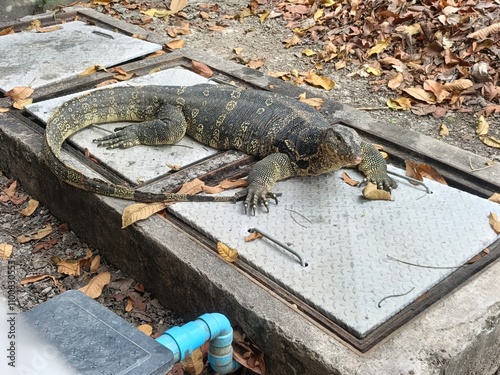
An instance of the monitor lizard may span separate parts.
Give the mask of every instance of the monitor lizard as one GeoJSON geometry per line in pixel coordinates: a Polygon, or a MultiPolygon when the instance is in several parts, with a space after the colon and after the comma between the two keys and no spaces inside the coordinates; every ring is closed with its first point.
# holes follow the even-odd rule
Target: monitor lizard
{"type": "Polygon", "coordinates": [[[385,161],[373,145],[362,140],[354,130],[330,120],[312,107],[297,100],[275,93],[262,90],[243,89],[227,85],[202,84],[193,86],[156,86],[116,87],[93,91],[67,101],[52,114],[46,125],[43,152],[44,160],[53,173],[67,183],[84,190],[99,194],[141,202],[176,201],[233,201],[238,198],[244,198],[245,213],[248,207],[254,215],[256,207],[262,203],[269,212],[268,201],[272,198],[277,204],[277,196],[271,192],[275,182],[289,177],[325,174],[346,167],[356,166],[365,174],[366,179],[376,184],[379,189],[389,190],[398,186],[388,175],[385,161]],[[110,135],[95,140],[99,146],[111,148],[127,148],[137,145],[165,145],[177,143],[186,134],[204,144],[220,150],[235,149],[261,158],[248,173],[248,187],[233,197],[168,193],[151,193],[89,177],[65,164],[60,158],[62,145],[67,138],[90,125],[118,121],[132,121],[137,123],[118,129],[110,135]]]}

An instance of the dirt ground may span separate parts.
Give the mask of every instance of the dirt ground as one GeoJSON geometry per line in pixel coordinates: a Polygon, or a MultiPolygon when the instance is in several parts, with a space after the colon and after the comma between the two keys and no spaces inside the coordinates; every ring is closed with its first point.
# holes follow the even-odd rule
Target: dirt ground
{"type": "MultiPolygon", "coordinates": [[[[66,290],[83,287],[94,274],[89,269],[89,262],[82,261],[81,276],[65,275],[59,272],[54,262],[55,258],[81,260],[91,253],[91,260],[99,254],[99,249],[90,249],[65,225],[52,216],[46,208],[40,206],[28,217],[20,213],[27,205],[30,198],[19,186],[12,190],[17,198],[0,200],[0,244],[13,244],[11,260],[15,265],[15,279],[19,281],[33,275],[49,275],[44,280],[23,284],[17,283],[15,288],[20,311],[24,311],[66,290]],[[52,228],[52,232],[45,237],[21,243],[15,240],[24,235],[33,237],[48,225],[52,228]]],[[[284,42],[292,33],[282,17],[271,18],[262,23],[257,16],[235,19],[231,17],[247,6],[249,2],[245,0],[234,0],[218,2],[218,11],[207,11],[208,19],[200,18],[202,1],[190,0],[188,6],[183,10],[190,25],[190,34],[177,36],[172,39],[183,39],[188,47],[202,50],[225,59],[244,63],[261,58],[265,59],[264,65],[258,69],[263,72],[307,71],[315,68],[313,61],[301,53],[305,49],[321,49],[320,44],[310,41],[286,48],[284,42]],[[224,25],[222,31],[208,31],[208,26],[224,25]]],[[[385,106],[387,99],[395,95],[385,86],[375,86],[369,83],[371,79],[348,75],[359,67],[350,66],[336,71],[332,64],[325,64],[320,74],[330,77],[335,83],[335,87],[329,91],[307,87],[320,95],[356,108],[366,109],[376,118],[429,136],[496,161],[500,161],[500,151],[481,142],[475,133],[478,108],[471,108],[471,113],[448,112],[445,117],[417,116],[408,111],[394,111],[385,106]],[[449,129],[449,136],[438,135],[441,124],[446,124],[449,129]]],[[[98,266],[101,272],[104,268],[110,272],[112,281],[97,300],[104,305],[136,326],[147,323],[153,327],[153,335],[183,321],[159,304],[142,286],[139,280],[133,280],[102,260],[98,266]]],[[[137,10],[129,10],[117,1],[113,6],[114,17],[137,24],[143,15],[137,10]]],[[[149,30],[166,36],[168,27],[179,20],[172,17],[169,22],[155,17],[151,22],[142,26],[149,30]]],[[[489,116],[490,134],[500,137],[500,114],[489,116]]],[[[0,186],[3,193],[7,193],[16,177],[0,175],[0,186]]],[[[5,291],[7,283],[6,260],[1,260],[0,265],[0,287],[5,291]]],[[[166,7],[163,1],[152,1],[150,7],[166,7]]],[[[103,6],[96,4],[93,8],[104,13],[109,13],[103,6]]]]}

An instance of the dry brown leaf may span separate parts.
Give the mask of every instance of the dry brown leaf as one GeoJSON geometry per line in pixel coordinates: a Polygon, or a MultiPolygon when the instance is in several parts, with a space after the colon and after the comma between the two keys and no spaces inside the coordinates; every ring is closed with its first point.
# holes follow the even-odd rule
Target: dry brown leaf
{"type": "Polygon", "coordinates": [[[250,68],[255,69],[257,69],[263,66],[265,63],[267,59],[264,57],[260,57],[262,58],[258,58],[250,60],[246,65],[247,66],[250,68]]]}
{"type": "Polygon", "coordinates": [[[218,186],[225,190],[242,187],[247,187],[248,183],[247,179],[226,179],[228,180],[223,180],[218,186]]]}
{"type": "Polygon", "coordinates": [[[226,28],[224,26],[214,25],[216,26],[212,26],[208,27],[208,30],[213,31],[222,31],[226,28]]]}
{"type": "Polygon", "coordinates": [[[480,135],[479,138],[482,142],[488,146],[496,148],[500,148],[500,140],[494,137],[484,135],[480,135]]]}
{"type": "Polygon", "coordinates": [[[8,27],[4,29],[0,30],[0,36],[8,35],[10,34],[14,34],[15,32],[14,30],[14,26],[9,26],[11,27],[8,27]]]}
{"type": "Polygon", "coordinates": [[[17,237],[16,240],[17,243],[24,243],[28,242],[32,240],[38,240],[43,238],[47,236],[53,232],[53,229],[50,224],[47,224],[45,228],[41,229],[35,234],[31,236],[22,235],[17,237]]]}
{"type": "Polygon", "coordinates": [[[112,275],[108,272],[104,272],[99,274],[91,279],[88,284],[83,287],[78,289],[78,290],[82,292],[93,299],[98,298],[101,294],[104,287],[109,284],[112,275]]]}
{"type": "Polygon", "coordinates": [[[181,188],[179,189],[177,193],[180,194],[188,194],[193,195],[197,194],[202,191],[203,191],[203,186],[206,184],[201,180],[197,178],[196,178],[194,179],[189,181],[183,184],[181,188]]]}
{"type": "Polygon", "coordinates": [[[169,7],[171,12],[173,14],[177,13],[183,9],[188,5],[188,0],[172,0],[169,7]]]}
{"type": "Polygon", "coordinates": [[[237,47],[233,49],[233,52],[237,55],[239,55],[243,50],[243,48],[241,47],[237,47]]]}
{"type": "Polygon", "coordinates": [[[423,86],[424,90],[432,92],[434,94],[437,103],[441,103],[444,100],[450,97],[450,93],[444,88],[444,85],[436,81],[432,80],[426,80],[423,84],[423,86]]]}
{"type": "Polygon", "coordinates": [[[25,99],[22,99],[18,100],[13,103],[13,107],[20,110],[23,110],[25,107],[33,102],[33,98],[29,98],[25,99]]]}
{"type": "Polygon", "coordinates": [[[139,203],[133,204],[125,208],[122,215],[122,229],[138,221],[146,219],[158,212],[164,209],[169,205],[165,202],[158,202],[150,204],[144,203],[139,203]]]}
{"type": "Polygon", "coordinates": [[[196,73],[206,78],[209,78],[213,76],[213,72],[208,66],[203,63],[196,61],[192,60],[192,70],[196,73]]]}
{"type": "Polygon", "coordinates": [[[157,51],[150,54],[145,57],[145,59],[150,59],[155,58],[161,56],[165,54],[165,51],[161,50],[159,51],[157,51]]]}
{"type": "Polygon", "coordinates": [[[187,357],[182,364],[184,370],[191,375],[199,375],[203,372],[204,368],[204,356],[202,351],[199,347],[192,352],[191,356],[187,357]]]}
{"type": "Polygon", "coordinates": [[[32,237],[34,240],[38,240],[44,238],[50,234],[53,233],[53,229],[51,225],[49,224],[47,224],[44,228],[40,230],[32,237]]]}
{"type": "Polygon", "coordinates": [[[97,87],[102,87],[117,83],[119,81],[116,79],[108,79],[110,80],[106,80],[94,86],[97,87]]]}
{"type": "Polygon", "coordinates": [[[34,199],[30,199],[28,202],[27,206],[21,211],[21,214],[26,217],[31,216],[35,211],[39,205],[39,201],[38,201],[34,199]]]}
{"type": "Polygon", "coordinates": [[[487,135],[489,130],[489,123],[485,120],[484,116],[481,115],[478,119],[476,125],[476,134],[477,134],[481,136],[483,135],[487,135]]]}
{"type": "Polygon", "coordinates": [[[153,332],[153,327],[151,325],[147,324],[143,324],[139,326],[138,325],[137,329],[142,332],[148,336],[151,336],[153,332]]]}
{"type": "Polygon", "coordinates": [[[394,109],[398,109],[407,110],[411,108],[411,100],[408,98],[403,97],[399,97],[395,99],[391,98],[387,99],[386,103],[389,108],[394,109]]]}
{"type": "Polygon", "coordinates": [[[324,100],[321,98],[306,98],[306,93],[303,93],[299,95],[299,101],[300,101],[313,107],[319,110],[322,106],[324,104],[324,100]]]}
{"type": "Polygon", "coordinates": [[[488,200],[492,201],[496,203],[499,203],[500,205],[500,193],[494,193],[490,198],[489,196],[488,200]]]}
{"type": "Polygon", "coordinates": [[[440,126],[439,135],[443,136],[444,137],[448,136],[449,135],[449,131],[448,127],[444,124],[441,124],[440,126]]]}
{"type": "Polygon", "coordinates": [[[176,39],[178,40],[174,40],[168,43],[166,43],[166,47],[172,50],[179,49],[183,48],[185,45],[185,41],[180,39],[176,39]]]}
{"type": "Polygon", "coordinates": [[[133,300],[129,297],[128,296],[126,303],[126,304],[124,308],[125,312],[129,312],[133,310],[134,306],[134,304],[133,300]]]}
{"type": "Polygon", "coordinates": [[[43,27],[37,26],[35,26],[35,30],[40,33],[44,33],[56,31],[61,29],[62,27],[63,26],[56,25],[55,26],[47,27],[41,28],[43,27]]]}
{"type": "Polygon", "coordinates": [[[425,91],[424,89],[417,87],[411,87],[403,90],[405,92],[409,95],[418,100],[423,101],[430,104],[436,103],[436,99],[435,95],[431,92],[425,91]]]}
{"type": "Polygon", "coordinates": [[[500,32],[500,22],[497,22],[489,26],[476,31],[467,35],[467,39],[468,38],[479,40],[485,39],[491,34],[500,32]]]}
{"type": "Polygon", "coordinates": [[[367,52],[367,57],[369,57],[374,54],[379,54],[382,52],[390,45],[391,39],[392,38],[388,37],[380,41],[367,52]]]}
{"type": "Polygon", "coordinates": [[[208,194],[217,194],[223,191],[224,191],[224,189],[218,186],[211,186],[203,185],[203,191],[208,194]]]}
{"type": "Polygon", "coordinates": [[[494,231],[498,234],[500,234],[500,222],[498,217],[496,213],[490,212],[489,218],[489,222],[494,231]]]}
{"type": "Polygon", "coordinates": [[[436,169],[429,165],[424,163],[417,164],[410,160],[405,160],[406,166],[406,172],[407,176],[418,180],[423,182],[423,177],[436,181],[442,184],[447,185],[447,183],[443,177],[439,173],[436,169]]]}
{"type": "Polygon", "coordinates": [[[467,89],[473,86],[473,82],[471,80],[467,79],[459,79],[452,82],[446,83],[443,86],[446,90],[451,91],[459,92],[467,89]]]}
{"type": "Polygon", "coordinates": [[[220,256],[226,261],[231,263],[237,260],[238,256],[238,251],[235,249],[233,249],[224,244],[218,241],[217,246],[217,251],[220,256]]]}
{"type": "Polygon", "coordinates": [[[362,194],[366,199],[373,200],[386,200],[391,201],[392,199],[390,192],[383,190],[379,190],[376,185],[370,182],[368,182],[367,186],[363,189],[362,194]]]}
{"type": "Polygon", "coordinates": [[[293,34],[291,37],[287,38],[284,42],[285,46],[283,47],[288,48],[289,48],[295,45],[296,45],[301,42],[301,40],[297,35],[293,34]]]}
{"type": "Polygon", "coordinates": [[[162,18],[170,15],[173,12],[171,11],[172,10],[151,8],[145,11],[141,10],[140,13],[144,14],[150,17],[153,17],[162,18]]]}
{"type": "Polygon", "coordinates": [[[29,284],[30,283],[34,283],[40,281],[41,281],[47,278],[51,278],[54,282],[55,285],[58,285],[58,281],[57,280],[54,276],[47,274],[44,274],[40,275],[35,275],[26,277],[20,280],[20,284],[23,285],[29,284]]]}
{"type": "Polygon", "coordinates": [[[10,90],[5,93],[5,96],[9,97],[13,100],[16,101],[26,99],[32,95],[34,91],[31,87],[27,86],[17,86],[10,90]]]}
{"type": "Polygon", "coordinates": [[[3,260],[10,258],[11,255],[13,250],[13,245],[5,243],[1,243],[3,244],[0,244],[0,259],[5,259],[3,260]]]}
{"type": "Polygon", "coordinates": [[[397,75],[392,78],[388,81],[388,87],[394,90],[400,86],[404,80],[403,75],[402,73],[398,73],[397,75]]]}
{"type": "Polygon", "coordinates": [[[80,72],[79,76],[85,76],[90,75],[102,70],[105,71],[107,71],[105,67],[97,65],[94,65],[87,68],[81,73],[80,72]]]}
{"type": "Polygon", "coordinates": [[[65,260],[60,258],[56,256],[52,256],[54,257],[51,257],[52,262],[57,266],[57,271],[62,274],[70,275],[75,276],[80,276],[81,272],[81,267],[80,260],[71,259],[67,259],[65,260]]]}
{"type": "Polygon", "coordinates": [[[182,166],[178,164],[172,164],[166,163],[166,166],[172,170],[176,171],[180,171],[178,170],[182,169],[182,166]]]}
{"type": "Polygon", "coordinates": [[[305,81],[308,83],[312,84],[312,85],[321,87],[328,91],[332,89],[335,85],[334,81],[327,77],[323,76],[321,76],[313,72],[308,72],[307,76],[305,77],[305,81]]]}
{"type": "Polygon", "coordinates": [[[97,255],[92,259],[89,270],[91,273],[97,272],[101,264],[101,259],[100,255],[97,255]]]}
{"type": "Polygon", "coordinates": [[[261,234],[257,232],[253,232],[246,236],[245,238],[245,242],[249,242],[263,237],[262,234],[261,234]]]}
{"type": "Polygon", "coordinates": [[[349,185],[352,186],[358,186],[360,182],[353,179],[344,171],[343,170],[342,177],[343,181],[349,185]]]}
{"type": "Polygon", "coordinates": [[[9,111],[9,108],[0,107],[0,113],[5,113],[9,111]]]}

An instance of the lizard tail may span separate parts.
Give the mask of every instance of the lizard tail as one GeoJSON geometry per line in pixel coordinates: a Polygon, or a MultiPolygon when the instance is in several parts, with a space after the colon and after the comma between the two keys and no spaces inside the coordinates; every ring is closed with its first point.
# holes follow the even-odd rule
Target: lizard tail
{"type": "MultiPolygon", "coordinates": [[[[108,102],[106,98],[111,94],[104,90],[100,90],[72,99],[56,110],[47,123],[42,153],[46,163],[53,173],[63,181],[82,190],[113,197],[147,203],[175,201],[180,202],[210,202],[214,201],[221,202],[227,202],[235,199],[231,197],[204,196],[170,193],[154,193],[138,191],[127,186],[110,183],[98,178],[91,178],[66,164],[61,158],[61,149],[65,140],[75,133],[93,124],[121,121],[142,121],[147,119],[128,109],[130,104],[127,100],[121,100],[115,95],[114,108],[104,108],[108,102]]],[[[130,97],[135,98],[143,93],[140,89],[132,88],[124,88],[121,97],[125,98],[130,97]]]]}

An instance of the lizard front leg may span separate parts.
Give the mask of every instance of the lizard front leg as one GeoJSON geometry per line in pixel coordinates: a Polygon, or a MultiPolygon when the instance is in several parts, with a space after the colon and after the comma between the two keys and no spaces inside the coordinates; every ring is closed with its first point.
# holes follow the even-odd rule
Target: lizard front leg
{"type": "Polygon", "coordinates": [[[236,199],[247,194],[244,202],[245,214],[249,206],[251,211],[254,216],[258,205],[263,204],[269,213],[268,202],[268,198],[273,198],[277,205],[277,196],[271,192],[272,188],[277,181],[297,175],[297,174],[288,156],[283,153],[274,153],[267,156],[255,164],[249,173],[248,178],[248,188],[236,196],[236,199]]]}
{"type": "Polygon", "coordinates": [[[358,166],[358,169],[364,173],[366,177],[365,180],[371,182],[377,186],[377,189],[391,191],[389,190],[397,188],[397,182],[387,175],[387,165],[384,159],[378,150],[371,144],[363,141],[361,144],[361,154],[362,158],[361,162],[358,166]]]}

